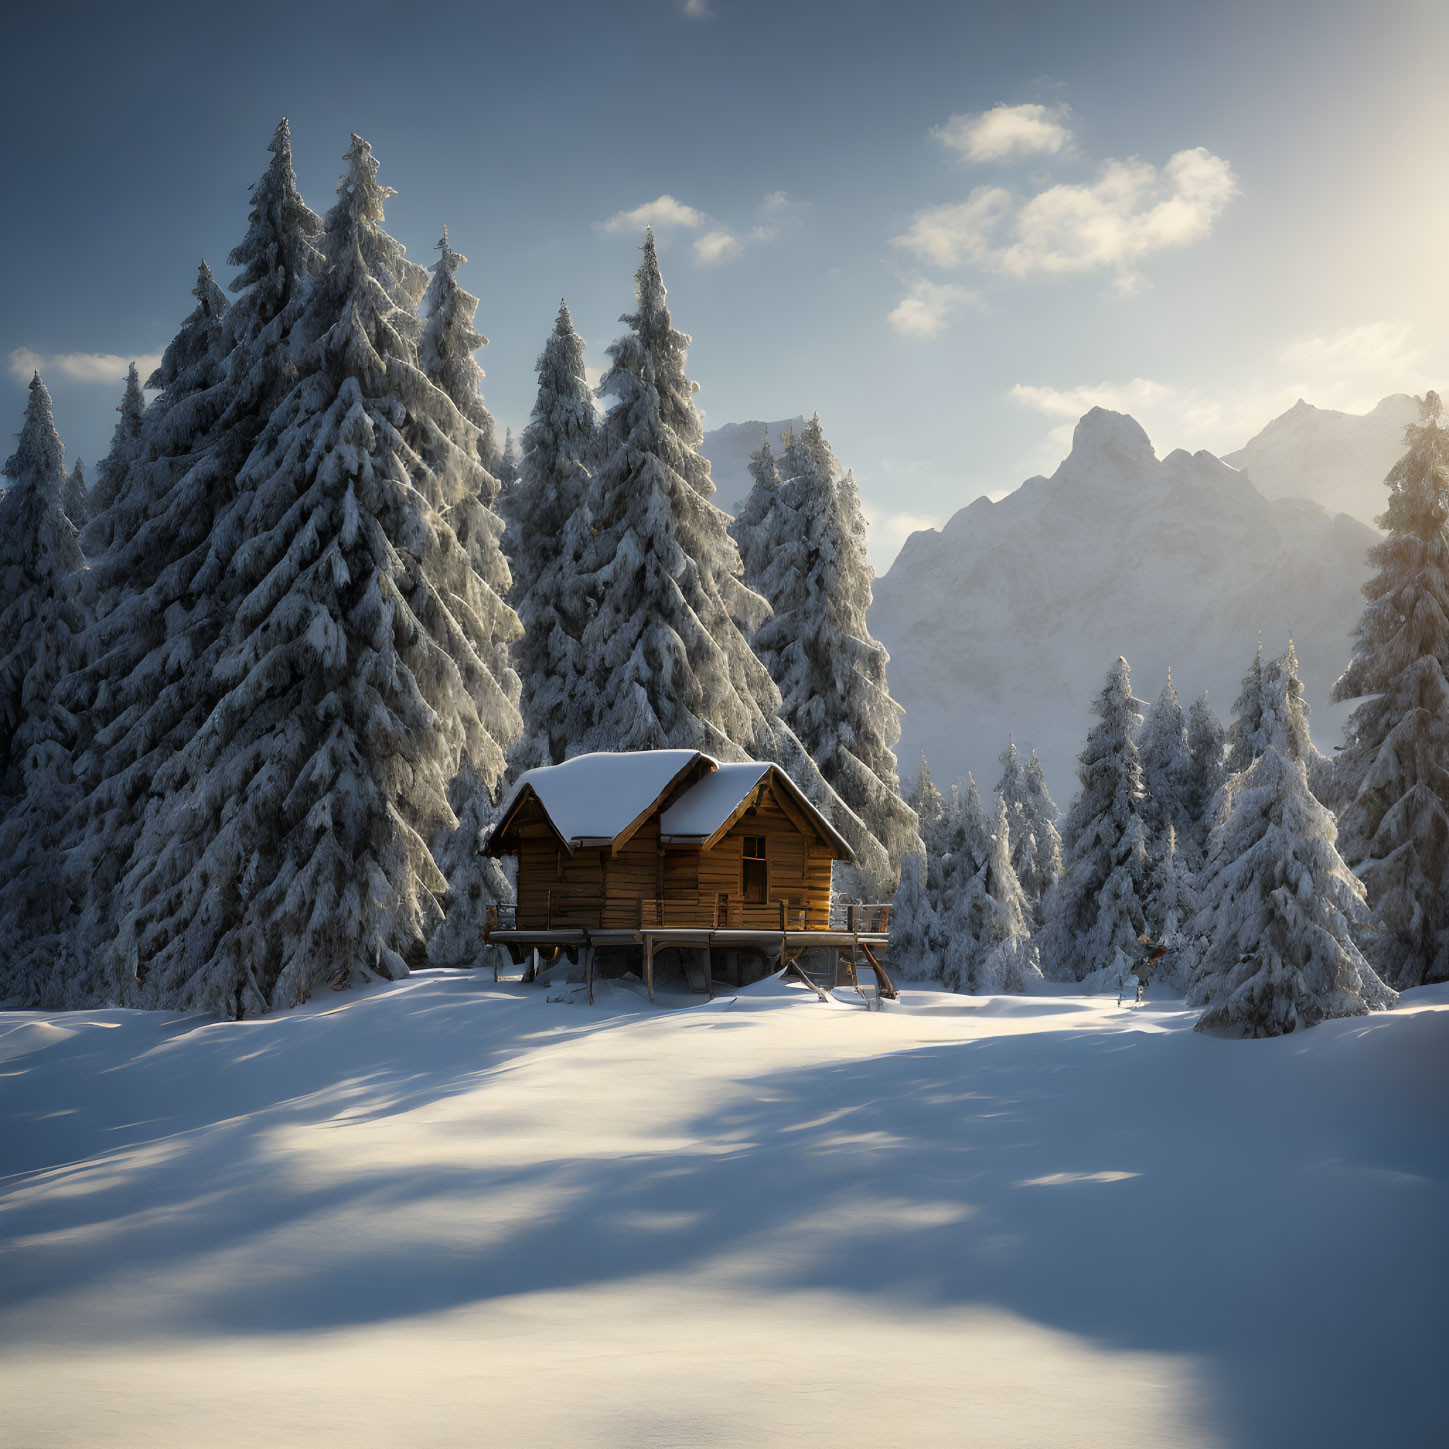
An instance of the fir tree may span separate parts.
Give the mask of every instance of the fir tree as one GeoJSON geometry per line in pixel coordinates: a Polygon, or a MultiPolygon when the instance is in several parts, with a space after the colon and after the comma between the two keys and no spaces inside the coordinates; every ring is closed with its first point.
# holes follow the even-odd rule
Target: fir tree
{"type": "Polygon", "coordinates": [[[561,301],[555,325],[536,364],[539,391],[527,429],[519,479],[508,495],[507,541],[518,581],[517,607],[525,631],[515,645],[514,656],[521,679],[525,731],[510,760],[514,771],[561,762],[588,728],[576,705],[586,670],[580,642],[589,612],[580,585],[578,558],[589,532],[580,506],[591,475],[586,462],[593,454],[597,424],[592,392],[586,378],[583,341],[575,331],[566,305],[561,301]]]}
{"type": "Polygon", "coordinates": [[[1233,716],[1226,733],[1226,768],[1229,775],[1245,771],[1268,746],[1263,723],[1263,652],[1260,638],[1253,662],[1242,681],[1239,695],[1233,706],[1233,716]]]}
{"type": "Polygon", "coordinates": [[[946,939],[941,978],[950,989],[975,993],[1023,993],[1041,978],[1035,947],[1031,944],[1025,898],[1011,862],[1006,805],[999,801],[994,823],[986,816],[973,782],[964,811],[967,818],[962,853],[955,863],[954,878],[943,911],[946,939]]]}
{"type": "Polygon", "coordinates": [[[768,565],[771,547],[783,530],[777,515],[782,512],[781,479],[766,429],[760,448],[751,455],[749,464],[752,486],[737,515],[729,526],[739,549],[746,579],[753,583],[762,577],[768,565]]]}
{"type": "MultiPolygon", "coordinates": [[[[483,607],[469,634],[469,647],[476,653],[486,688],[473,690],[488,744],[511,742],[518,735],[520,686],[509,652],[523,631],[516,615],[505,599],[513,580],[502,548],[503,522],[498,512],[501,486],[488,467],[497,455],[494,425],[478,391],[483,374],[472,354],[487,342],[473,326],[478,300],[459,286],[456,272],[467,260],[450,246],[445,228],[422,309],[426,319],[418,346],[423,373],[456,410],[420,409],[409,435],[423,463],[423,477],[435,486],[433,502],[451,525],[478,579],[470,597],[483,607]]],[[[448,882],[445,919],[429,937],[429,960],[446,965],[474,965],[486,948],[482,938],[488,905],[506,899],[507,883],[497,862],[480,854],[480,837],[490,818],[503,763],[495,758],[476,762],[466,749],[448,795],[458,825],[442,831],[434,842],[435,857],[448,882]]]]}
{"type": "Polygon", "coordinates": [[[1045,901],[1041,951],[1047,976],[1056,980],[1081,980],[1097,971],[1120,970],[1140,953],[1140,939],[1146,929],[1151,870],[1144,819],[1142,773],[1134,736],[1141,722],[1126,660],[1119,657],[1095,706],[1098,719],[1078,760],[1081,791],[1068,814],[1064,832],[1064,871],[1045,901]]]}
{"type": "Polygon", "coordinates": [[[1034,749],[1028,762],[1024,762],[1011,741],[1000,759],[1004,769],[996,791],[1006,809],[1009,853],[1026,901],[1027,918],[1035,930],[1041,926],[1042,902],[1062,873],[1061,839],[1056,824],[1059,813],[1047,789],[1041,764],[1034,749]]]}
{"type": "Polygon", "coordinates": [[[94,999],[130,999],[138,965],[113,951],[121,920],[137,909],[157,911],[194,863],[163,828],[153,828],[143,848],[146,820],[168,806],[168,790],[152,788],[158,774],[181,756],[226,692],[215,672],[215,656],[234,613],[236,596],[226,577],[228,560],[242,542],[237,477],[268,417],[294,381],[292,332],[322,259],[314,244],[322,223],[298,195],[285,118],[270,142],[271,161],[252,191],[247,232],[228,260],[240,269],[232,285],[239,298],[229,309],[204,261],[198,271],[195,309],[183,323],[151,381],[161,394],[143,419],[136,460],[108,506],[98,510],[84,540],[97,549],[91,563],[96,616],[86,638],[86,666],[68,685],[93,726],[80,765],[89,790],[81,809],[68,824],[71,869],[88,896],[76,947],[94,999]],[[118,887],[128,875],[155,893],[155,900],[132,897],[118,887]]]}
{"type": "Polygon", "coordinates": [[[1205,858],[1208,838],[1214,821],[1214,807],[1227,776],[1225,732],[1205,693],[1191,705],[1188,722],[1188,744],[1193,763],[1192,790],[1189,798],[1193,837],[1192,843],[1198,859],[1205,858]]]}
{"type": "Polygon", "coordinates": [[[89,501],[82,460],[78,457],[66,480],[63,496],[63,507],[67,517],[78,531],[84,528],[89,518],[89,501]]]}
{"type": "Polygon", "coordinates": [[[927,856],[938,855],[943,847],[943,834],[947,809],[945,800],[939,788],[934,784],[924,752],[922,752],[920,767],[915,785],[906,800],[917,817],[927,856]]]}
{"type": "Polygon", "coordinates": [[[942,923],[936,911],[927,882],[927,860],[922,852],[911,852],[903,860],[900,879],[893,900],[890,922],[890,960],[907,979],[921,981],[934,980],[939,976],[945,936],[942,923]]]}
{"type": "Polygon", "coordinates": [[[493,473],[500,459],[494,419],[482,401],[481,384],[485,375],[474,354],[489,341],[474,326],[479,300],[459,286],[456,272],[468,259],[451,248],[446,227],[436,249],[441,253],[420,308],[426,320],[420,344],[420,362],[428,378],[445,393],[476,431],[476,452],[491,486],[483,501],[491,509],[497,502],[497,480],[493,473]]]}
{"type": "Polygon", "coordinates": [[[727,760],[757,758],[779,764],[846,838],[866,876],[880,880],[891,875],[888,857],[857,815],[835,793],[780,715],[780,693],[746,640],[768,613],[768,604],[744,584],[739,556],[724,513],[712,503],[708,461],[698,452],[703,431],[691,400],[694,386],[682,373],[688,338],[672,327],[651,232],[636,277],[637,310],[623,318],[630,329],[608,349],[611,363],[599,391],[617,400],[604,422],[599,464],[582,501],[589,528],[581,540],[580,581],[593,611],[580,639],[586,672],[579,691],[587,732],[574,749],[694,748],[727,760]],[[666,396],[677,421],[666,422],[666,396]]]}
{"type": "Polygon", "coordinates": [[[1449,434],[1439,396],[1431,391],[1424,400],[1421,422],[1406,431],[1407,452],[1386,477],[1390,504],[1380,521],[1388,536],[1369,552],[1377,572],[1364,588],[1367,603],[1357,629],[1352,660],[1334,688],[1335,700],[1360,700],[1349,721],[1339,770],[1347,798],[1340,822],[1344,857],[1364,884],[1380,930],[1373,937],[1372,954],[1388,980],[1401,989],[1449,979],[1449,434]]]}
{"type": "Polygon", "coordinates": [[[1143,814],[1155,852],[1160,842],[1164,849],[1170,829],[1189,844],[1194,824],[1192,809],[1195,770],[1188,737],[1188,720],[1177,695],[1169,672],[1164,689],[1147,712],[1137,740],[1143,773],[1144,793],[1143,814]]]}
{"type": "Polygon", "coordinates": [[[498,456],[496,471],[502,490],[505,494],[512,489],[518,479],[521,466],[521,454],[510,427],[506,431],[504,444],[498,456]]]}
{"type": "Polygon", "coordinates": [[[1214,830],[1194,931],[1206,941],[1190,990],[1191,1004],[1206,1008],[1197,1028],[1250,1037],[1279,1036],[1328,1018],[1359,1015],[1394,1005],[1397,995],[1381,982],[1353,943],[1349,925],[1363,915],[1363,888],[1336,851],[1334,819],[1310,792],[1305,764],[1269,747],[1248,769],[1228,782],[1225,816],[1214,830]]]}
{"type": "Polygon", "coordinates": [[[113,432],[110,448],[99,466],[89,499],[92,516],[82,538],[85,554],[93,557],[110,545],[117,530],[125,531],[126,515],[115,506],[127,488],[130,472],[140,461],[143,451],[141,436],[145,402],[136,365],[130,363],[122,399],[116,410],[120,416],[113,432]]]}
{"type": "Polygon", "coordinates": [[[760,575],[746,580],[767,599],[773,612],[757,629],[752,642],[781,692],[783,718],[817,764],[824,777],[884,847],[893,865],[919,844],[918,824],[901,797],[894,745],[900,735],[900,708],[889,696],[886,683],[886,651],[870,634],[865,619],[872,597],[872,572],[865,555],[865,527],[851,475],[837,480],[817,414],[786,455],[793,474],[778,492],[778,504],[766,517],[774,536],[753,541],[753,550],[764,559],[760,575]]]}
{"type": "MultiPolygon", "coordinates": [[[[486,721],[507,715],[507,699],[488,667],[481,584],[447,519],[428,502],[440,489],[409,437],[444,450],[457,410],[419,369],[416,304],[427,276],[383,229],[383,188],[369,146],[355,135],[321,241],[325,267],[305,293],[291,330],[296,383],[269,419],[238,478],[239,497],[219,533],[236,543],[227,556],[226,587],[238,604],[212,672],[224,692],[203,726],[156,778],[165,805],[152,816],[125,887],[135,910],[128,927],[151,1000],[245,1013],[295,1003],[319,987],[400,976],[439,916],[444,883],[425,841],[454,823],[446,789],[465,752],[489,784],[501,773],[505,741],[490,736],[486,721]]],[[[448,473],[478,462],[446,455],[433,464],[448,473]]]]}
{"type": "Polygon", "coordinates": [[[29,1003],[59,1005],[66,997],[50,958],[71,908],[55,859],[58,823],[74,790],[70,766],[77,722],[61,700],[60,685],[82,629],[81,576],[84,564],[73,525],[65,514],[63,448],[55,429],[50,396],[37,373],[33,378],[18,446],[2,470],[11,483],[0,495],[0,802],[0,857],[7,863],[0,887],[0,930],[5,933],[0,998],[16,997],[29,1003]]]}

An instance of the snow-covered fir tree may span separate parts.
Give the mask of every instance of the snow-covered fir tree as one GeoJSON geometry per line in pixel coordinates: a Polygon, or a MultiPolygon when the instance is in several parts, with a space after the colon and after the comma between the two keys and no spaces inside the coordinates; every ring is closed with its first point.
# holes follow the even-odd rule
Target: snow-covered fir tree
{"type": "Polygon", "coordinates": [[[945,798],[933,781],[925,754],[922,752],[920,766],[915,784],[907,797],[907,802],[917,816],[920,831],[927,855],[938,854],[942,848],[942,836],[947,810],[945,798]]]}
{"type": "Polygon", "coordinates": [[[1203,876],[1200,908],[1192,929],[1204,942],[1188,999],[1204,1010],[1198,1029],[1252,1037],[1276,1036],[1334,1017],[1352,1016],[1392,1006],[1398,997],[1375,974],[1354,943],[1350,924],[1363,916],[1363,888],[1337,852],[1334,818],[1310,791],[1305,764],[1269,746],[1248,769],[1228,782],[1225,815],[1213,832],[1210,857],[1203,876]]]}
{"type": "Polygon", "coordinates": [[[1225,731],[1210,703],[1207,694],[1203,693],[1190,708],[1188,719],[1188,744],[1193,763],[1193,784],[1190,799],[1190,806],[1193,825],[1193,845],[1199,859],[1205,858],[1208,838],[1215,820],[1214,807],[1227,776],[1225,731]]]}
{"type": "Polygon", "coordinates": [[[1175,690],[1170,673],[1161,693],[1146,713],[1137,741],[1143,774],[1144,795],[1143,812],[1153,852],[1166,851],[1169,832],[1176,832],[1180,849],[1193,850],[1196,823],[1193,812],[1196,771],[1190,747],[1188,719],[1175,690]]]}
{"type": "Polygon", "coordinates": [[[487,339],[474,328],[479,299],[466,292],[457,281],[457,270],[468,260],[451,247],[446,226],[436,249],[440,254],[420,308],[426,320],[420,343],[420,361],[425,374],[453,401],[476,432],[476,450],[495,492],[484,500],[490,508],[496,503],[496,469],[500,456],[494,419],[483,401],[481,387],[484,373],[474,353],[487,345],[487,339]]]}
{"type": "Polygon", "coordinates": [[[1166,948],[1166,955],[1147,969],[1152,976],[1167,981],[1175,990],[1186,990],[1198,957],[1199,943],[1193,933],[1192,922],[1198,909],[1197,872],[1189,865],[1174,826],[1168,825],[1164,838],[1151,849],[1146,905],[1148,932],[1154,945],[1166,948]]]}
{"type": "Polygon", "coordinates": [[[496,473],[502,489],[506,494],[515,484],[519,475],[521,464],[521,452],[511,428],[507,428],[504,442],[498,454],[496,473]]]}
{"type": "Polygon", "coordinates": [[[507,496],[507,544],[516,578],[515,602],[524,630],[513,651],[521,682],[524,732],[510,759],[514,771],[561,762],[589,727],[576,711],[585,669],[581,641],[589,610],[581,585],[578,558],[590,533],[580,505],[590,477],[588,462],[594,451],[598,419],[585,369],[585,344],[574,329],[567,306],[561,301],[555,324],[537,361],[538,390],[532,415],[523,435],[523,454],[518,480],[507,496]]]}
{"type": "Polygon", "coordinates": [[[769,613],[765,601],[746,586],[727,515],[713,504],[708,462],[698,450],[704,433],[692,401],[695,385],[682,373],[689,338],[672,327],[651,231],[635,281],[637,309],[623,318],[630,329],[607,350],[611,363],[598,391],[617,401],[604,420],[598,466],[582,500],[589,526],[579,559],[580,582],[593,611],[581,637],[585,673],[578,693],[585,732],[571,749],[695,748],[724,759],[756,758],[779,764],[846,838],[868,878],[887,879],[893,874],[885,850],[851,808],[836,794],[780,714],[780,693],[746,638],[769,613]]]}
{"type": "Polygon", "coordinates": [[[1009,851],[1026,903],[1027,917],[1034,930],[1040,928],[1042,903],[1062,872],[1061,838],[1057,826],[1059,813],[1047,789],[1043,770],[1035,750],[1025,762],[1011,741],[1000,759],[1003,769],[996,791],[1006,809],[1009,851]]]}
{"type": "Polygon", "coordinates": [[[1143,811],[1142,773],[1135,737],[1141,719],[1126,660],[1118,658],[1096,703],[1097,720],[1079,757],[1078,774],[1081,791],[1068,813],[1063,833],[1064,867],[1061,879],[1046,897],[1040,945],[1044,971],[1051,980],[1081,980],[1099,971],[1119,972],[1142,953],[1140,939],[1147,929],[1151,869],[1143,811]]]}
{"type": "MultiPolygon", "coordinates": [[[[421,310],[426,319],[418,346],[423,372],[456,410],[420,409],[409,434],[423,465],[422,477],[436,489],[432,501],[451,525],[477,577],[476,597],[484,609],[469,631],[469,643],[483,667],[484,688],[473,690],[489,747],[518,736],[520,688],[510,649],[523,633],[517,615],[505,600],[513,582],[502,545],[504,525],[498,510],[502,485],[489,469],[498,455],[493,421],[479,392],[483,374],[473,353],[487,341],[473,326],[479,300],[461,287],[456,274],[467,259],[451,247],[445,227],[421,310]]],[[[497,758],[476,763],[466,748],[448,796],[458,824],[442,831],[433,843],[436,860],[448,882],[446,916],[428,939],[429,959],[438,965],[475,964],[486,948],[483,938],[487,907],[508,897],[508,884],[497,861],[481,854],[481,835],[491,818],[502,767],[497,758]]]]}
{"type": "Polygon", "coordinates": [[[1368,601],[1357,629],[1352,659],[1333,691],[1336,700],[1360,700],[1349,721],[1338,773],[1345,798],[1340,825],[1343,855],[1366,887],[1378,927],[1369,950],[1389,982],[1401,989],[1449,979],[1449,430],[1439,395],[1429,392],[1423,403],[1421,421],[1406,431],[1407,452],[1386,478],[1390,502],[1380,521],[1388,536],[1369,552],[1377,571],[1363,590],[1368,601]]]}
{"type": "Polygon", "coordinates": [[[890,961],[907,980],[926,981],[938,979],[946,939],[942,922],[935,908],[927,881],[927,859],[922,852],[911,852],[902,863],[900,879],[893,899],[890,923],[890,961]]]}
{"type": "Polygon", "coordinates": [[[1006,805],[998,800],[996,820],[987,818],[973,783],[964,810],[969,819],[964,833],[964,855],[957,859],[943,909],[945,945],[942,961],[942,981],[952,990],[975,993],[1023,993],[1041,978],[1036,949],[1031,940],[1026,900],[1011,862],[1006,805]]]}
{"type": "Polygon", "coordinates": [[[130,861],[157,768],[199,723],[206,671],[200,660],[220,629],[220,613],[211,589],[192,587],[205,559],[216,508],[226,495],[235,454],[217,457],[215,427],[234,399],[225,382],[227,368],[226,301],[203,261],[192,293],[198,302],[171,342],[147,385],[160,393],[145,413],[131,464],[105,508],[97,510],[83,540],[104,543],[91,558],[92,614],[79,666],[66,682],[67,699],[87,721],[75,767],[86,791],[67,825],[72,886],[87,902],[77,926],[77,957],[85,962],[90,984],[72,983],[78,992],[93,991],[100,999],[125,1000],[128,978],[110,950],[115,933],[112,891],[130,861]]]}
{"type": "Polygon", "coordinates": [[[287,121],[281,120],[268,147],[272,159],[252,191],[247,232],[229,255],[239,299],[229,309],[203,261],[194,291],[198,306],[183,323],[151,381],[161,394],[146,414],[132,464],[107,506],[98,510],[82,541],[91,547],[95,617],[86,639],[84,668],[69,683],[92,725],[78,766],[89,792],[69,827],[71,869],[88,897],[75,948],[85,982],[75,989],[98,1000],[125,1000],[134,995],[137,965],[113,950],[120,922],[139,902],[116,889],[128,875],[155,890],[171,889],[192,864],[161,828],[144,837],[145,818],[163,808],[166,793],[152,788],[155,778],[192,739],[225,693],[212,665],[236,604],[226,576],[227,562],[242,541],[237,476],[271,412],[292,384],[291,334],[322,258],[314,244],[323,224],[297,193],[287,121]]]}
{"type": "Polygon", "coordinates": [[[67,517],[78,531],[84,528],[89,518],[89,498],[82,460],[78,456],[75,463],[67,476],[63,497],[63,507],[67,517]]]}
{"type": "Polygon", "coordinates": [[[37,374],[33,377],[16,450],[3,467],[10,484],[0,495],[0,856],[6,863],[0,886],[0,928],[5,943],[0,955],[0,998],[54,1006],[66,1001],[51,960],[72,907],[57,867],[58,826],[74,790],[71,768],[77,722],[62,700],[60,687],[84,624],[81,589],[84,562],[73,526],[63,507],[65,481],[63,449],[54,425],[51,397],[37,374]]]}
{"type": "Polygon", "coordinates": [[[884,847],[894,866],[920,843],[917,821],[902,798],[894,747],[900,732],[900,708],[889,695],[886,682],[887,651],[870,635],[865,618],[872,599],[872,572],[865,553],[865,525],[852,477],[836,478],[831,454],[816,414],[785,455],[790,475],[764,519],[771,536],[757,532],[750,545],[763,564],[759,574],[745,580],[768,600],[772,613],[754,633],[753,644],[781,692],[783,717],[831,785],[884,847]]]}
{"type": "Polygon", "coordinates": [[[782,530],[777,514],[783,510],[781,491],[782,482],[766,428],[760,448],[752,454],[748,465],[753,484],[729,528],[736,541],[747,581],[760,578],[768,565],[770,549],[782,530]]]}
{"type": "Polygon", "coordinates": [[[93,557],[112,543],[114,529],[124,529],[125,516],[114,511],[117,500],[127,487],[130,472],[139,462],[143,453],[141,438],[142,421],[146,405],[136,364],[130,363],[121,402],[117,408],[119,416],[107,454],[98,467],[96,479],[90,491],[89,501],[91,516],[82,539],[86,556],[93,557]]]}
{"type": "MultiPolygon", "coordinates": [[[[225,692],[201,728],[156,778],[164,804],[150,819],[126,886],[134,910],[128,926],[148,999],[237,1013],[294,1004],[321,986],[400,976],[439,917],[444,880],[425,842],[454,822],[446,790],[465,752],[490,786],[501,772],[507,739],[490,738],[488,721],[508,710],[488,666],[480,580],[445,517],[429,501],[440,489],[409,437],[444,450],[457,409],[419,369],[416,307],[428,277],[383,229],[384,188],[368,144],[355,135],[321,240],[324,268],[306,292],[291,331],[296,383],[272,414],[238,477],[240,492],[220,535],[232,541],[225,580],[237,609],[212,671],[225,692]]],[[[450,454],[432,461],[447,472],[479,464],[450,454]]]]}
{"type": "Polygon", "coordinates": [[[1268,745],[1263,725],[1263,652],[1260,638],[1251,667],[1243,677],[1238,698],[1234,701],[1232,718],[1226,730],[1226,770],[1229,775],[1239,773],[1248,768],[1268,745]]]}

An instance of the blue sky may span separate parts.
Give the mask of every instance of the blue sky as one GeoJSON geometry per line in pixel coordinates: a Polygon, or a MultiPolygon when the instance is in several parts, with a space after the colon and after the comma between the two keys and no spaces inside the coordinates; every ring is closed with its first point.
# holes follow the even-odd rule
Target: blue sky
{"type": "Polygon", "coordinates": [[[446,221],[480,306],[486,400],[503,424],[521,427],[533,403],[533,362],[563,294],[598,366],[628,304],[642,218],[655,219],[676,323],[689,333],[706,425],[817,409],[839,455],[857,471],[883,563],[905,529],[1054,466],[1076,413],[1098,401],[1135,413],[1159,446],[1230,450],[1301,394],[1319,405],[1365,408],[1385,393],[1449,383],[1449,292],[1444,279],[1447,6],[1418,1],[991,5],[648,0],[552,5],[259,3],[244,8],[172,4],[32,6],[6,17],[8,68],[0,98],[7,220],[0,230],[0,399],[18,428],[30,361],[41,358],[67,448],[94,465],[110,433],[120,359],[158,354],[188,309],[197,258],[206,256],[223,282],[276,118],[290,116],[300,185],[316,211],[329,207],[350,129],[370,139],[394,196],[388,228],[426,263],[446,221]]]}

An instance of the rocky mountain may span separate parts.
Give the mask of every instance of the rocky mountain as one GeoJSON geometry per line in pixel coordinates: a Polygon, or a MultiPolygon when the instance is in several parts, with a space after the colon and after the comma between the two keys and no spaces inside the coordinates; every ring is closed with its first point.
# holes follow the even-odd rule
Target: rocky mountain
{"type": "Polygon", "coordinates": [[[1404,452],[1404,427],[1418,419],[1418,400],[1407,394],[1389,395],[1365,415],[1316,408],[1302,400],[1271,422],[1239,451],[1225,455],[1223,461],[1245,472],[1259,491],[1269,498],[1305,498],[1333,512],[1342,512],[1372,526],[1387,504],[1383,478],[1404,452]]]}
{"type": "Polygon", "coordinates": [[[1040,752],[1051,788],[1062,805],[1075,793],[1075,755],[1087,733],[1091,701],[1118,653],[1129,659],[1138,696],[1155,698],[1170,668],[1184,705],[1205,689],[1225,721],[1260,634],[1268,654],[1280,652],[1292,630],[1321,748],[1332,749],[1347,710],[1328,703],[1332,683],[1346,662],[1374,532],[1359,521],[1305,500],[1266,497],[1248,476],[1207,452],[1157,455],[1143,429],[1128,416],[1096,408],[1079,420],[1070,455],[1050,478],[1034,477],[997,502],[980,497],[938,529],[914,533],[876,588],[870,626],[890,651],[890,690],[907,710],[900,750],[903,777],[911,776],[923,748],[939,783],[973,770],[984,787],[994,784],[1007,738],[1040,752]]]}

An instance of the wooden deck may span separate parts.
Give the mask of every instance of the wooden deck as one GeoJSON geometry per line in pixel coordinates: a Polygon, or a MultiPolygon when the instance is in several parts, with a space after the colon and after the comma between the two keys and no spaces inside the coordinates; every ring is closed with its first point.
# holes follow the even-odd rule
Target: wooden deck
{"type": "Polygon", "coordinates": [[[889,944],[889,905],[853,905],[834,908],[827,919],[811,920],[804,911],[791,911],[780,902],[757,908],[761,919],[745,924],[744,911],[726,913],[727,924],[716,924],[720,916],[693,902],[645,903],[681,907],[676,911],[640,912],[649,918],[629,929],[606,923],[601,902],[596,914],[588,904],[571,899],[557,921],[550,910],[543,921],[518,920],[518,907],[491,906],[488,914],[484,940],[507,948],[516,963],[532,952],[585,958],[589,1000],[593,1000],[593,954],[598,947],[638,947],[641,951],[643,979],[652,1002],[654,998],[654,952],[669,947],[703,952],[706,963],[704,975],[708,990],[713,986],[707,962],[713,949],[748,949],[779,956],[781,970],[791,970],[824,999],[824,991],[799,967],[798,958],[806,950],[825,948],[849,955],[848,971],[853,985],[858,966],[874,971],[880,996],[892,1000],[897,994],[876,954],[889,944]],[[577,918],[592,914],[596,923],[585,923],[577,918]]]}

